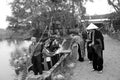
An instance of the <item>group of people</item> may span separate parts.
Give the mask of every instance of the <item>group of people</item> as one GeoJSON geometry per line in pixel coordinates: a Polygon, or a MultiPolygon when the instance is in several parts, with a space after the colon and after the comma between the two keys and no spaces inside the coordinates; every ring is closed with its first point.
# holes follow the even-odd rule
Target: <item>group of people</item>
{"type": "Polygon", "coordinates": [[[57,39],[53,38],[47,38],[43,40],[42,40],[39,42],[38,43],[36,37],[31,37],[32,44],[30,45],[29,49],[29,53],[31,57],[31,60],[32,66],[29,67],[28,71],[32,71],[31,70],[35,73],[33,74],[36,75],[40,74],[40,76],[43,72],[43,71],[47,69],[48,70],[53,66],[56,64],[60,57],[60,55],[58,54],[54,55],[55,51],[59,48],[59,41],[58,43],[57,39]]]}
{"type": "Polygon", "coordinates": [[[81,33],[83,42],[82,41],[83,45],[84,46],[79,45],[78,48],[79,46],[78,50],[79,56],[78,60],[81,62],[85,61],[84,60],[84,58],[85,56],[81,56],[84,54],[85,55],[85,45],[87,49],[87,58],[89,59],[89,63],[92,63],[93,67],[93,71],[98,71],[100,73],[104,72],[103,71],[103,57],[104,43],[104,38],[98,27],[92,23],[86,28],[86,30],[81,33]],[[81,48],[82,46],[83,51],[82,53],[80,46],[81,48]]]}
{"type": "MultiPolygon", "coordinates": [[[[99,30],[99,28],[92,23],[86,28],[86,31],[84,31],[81,33],[77,35],[74,35],[74,39],[75,37],[78,43],[78,50],[79,56],[78,60],[81,62],[85,61],[84,60],[86,50],[85,52],[85,45],[87,49],[87,56],[89,60],[90,64],[91,62],[93,66],[93,71],[95,71],[102,72],[103,68],[103,58],[104,42],[104,38],[102,34],[99,30]],[[82,37],[82,39],[77,37],[80,37],[78,36],[82,37]]],[[[58,43],[57,39],[49,38],[46,40],[42,42],[41,40],[41,42],[37,42],[35,37],[31,37],[32,43],[29,48],[29,52],[31,56],[31,62],[33,65],[30,69],[29,67],[30,71],[32,69],[35,75],[42,74],[44,69],[44,65],[46,64],[48,68],[49,69],[56,64],[59,59],[60,59],[60,55],[59,54],[53,55],[56,49],[57,50],[59,47],[59,41],[58,43]]]]}

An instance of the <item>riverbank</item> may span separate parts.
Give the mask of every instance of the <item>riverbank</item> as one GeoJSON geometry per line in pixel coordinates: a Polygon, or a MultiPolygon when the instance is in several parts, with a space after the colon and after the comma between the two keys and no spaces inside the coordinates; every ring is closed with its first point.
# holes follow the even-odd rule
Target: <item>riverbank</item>
{"type": "MultiPolygon", "coordinates": [[[[11,66],[10,61],[11,57],[11,53],[14,52],[16,45],[14,42],[9,43],[7,40],[3,40],[5,41],[0,41],[0,80],[14,80],[15,76],[16,75],[13,67],[11,66]]],[[[24,42],[21,42],[20,46],[23,47],[27,47],[29,43],[26,42],[26,41],[22,41],[24,42]]]]}

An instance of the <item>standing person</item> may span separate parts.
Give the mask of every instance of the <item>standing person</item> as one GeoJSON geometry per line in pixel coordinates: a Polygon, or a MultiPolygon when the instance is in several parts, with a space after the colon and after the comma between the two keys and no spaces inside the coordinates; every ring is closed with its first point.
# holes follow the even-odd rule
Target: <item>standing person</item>
{"type": "Polygon", "coordinates": [[[83,43],[84,45],[83,40],[83,39],[80,34],[78,35],[74,35],[74,37],[73,37],[77,43],[78,45],[78,50],[79,56],[78,60],[81,62],[85,61],[84,60],[84,56],[85,52],[84,54],[84,48],[83,43]]]}
{"type": "Polygon", "coordinates": [[[89,47],[90,45],[93,49],[93,68],[95,71],[99,71],[101,73],[103,69],[103,57],[104,43],[104,38],[102,34],[98,29],[97,31],[98,27],[91,23],[86,29],[91,31],[92,33],[92,43],[89,44],[89,47]]]}
{"type": "Polygon", "coordinates": [[[42,74],[42,52],[41,54],[42,48],[43,48],[41,43],[38,43],[38,46],[37,43],[36,38],[34,37],[31,38],[32,43],[29,48],[29,52],[32,58],[31,59],[32,64],[33,64],[32,68],[34,73],[34,75],[38,75],[39,74],[37,73],[42,74]],[[37,44],[37,48],[36,46],[37,44]]]}
{"type": "Polygon", "coordinates": [[[92,63],[93,58],[92,60],[93,56],[93,48],[90,46],[88,45],[92,43],[92,34],[94,33],[90,32],[92,31],[87,29],[87,35],[88,35],[86,40],[87,46],[87,56],[89,60],[89,63],[92,63]]]}
{"type": "Polygon", "coordinates": [[[86,49],[85,51],[86,45],[87,36],[87,32],[84,28],[81,33],[81,34],[83,41],[82,40],[83,44],[83,47],[82,45],[83,49],[83,54],[85,58],[86,55],[86,49]]]}

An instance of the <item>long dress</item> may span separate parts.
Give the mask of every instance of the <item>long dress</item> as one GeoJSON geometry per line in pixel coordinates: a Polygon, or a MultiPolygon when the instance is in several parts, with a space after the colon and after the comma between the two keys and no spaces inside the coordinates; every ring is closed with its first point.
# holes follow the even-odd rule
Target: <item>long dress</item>
{"type": "Polygon", "coordinates": [[[78,43],[78,47],[79,59],[77,60],[82,61],[84,61],[85,53],[84,45],[85,47],[84,42],[84,41],[82,37],[78,35],[77,35],[72,38],[78,43]]]}
{"type": "Polygon", "coordinates": [[[94,45],[92,47],[94,48],[93,57],[93,68],[98,71],[101,71],[103,68],[103,57],[104,43],[104,38],[101,32],[97,30],[94,30],[93,41],[94,41],[94,45]]]}

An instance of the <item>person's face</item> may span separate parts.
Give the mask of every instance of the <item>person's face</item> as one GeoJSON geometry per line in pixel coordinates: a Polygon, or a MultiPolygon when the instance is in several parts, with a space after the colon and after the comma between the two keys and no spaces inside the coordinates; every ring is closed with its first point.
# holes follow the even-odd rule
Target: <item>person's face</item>
{"type": "Polygon", "coordinates": [[[91,29],[91,33],[92,32],[96,29],[91,29]]]}
{"type": "Polygon", "coordinates": [[[34,37],[32,37],[31,40],[34,44],[36,42],[36,38],[34,37]]]}
{"type": "Polygon", "coordinates": [[[91,30],[87,30],[88,34],[90,31],[91,30]]]}

